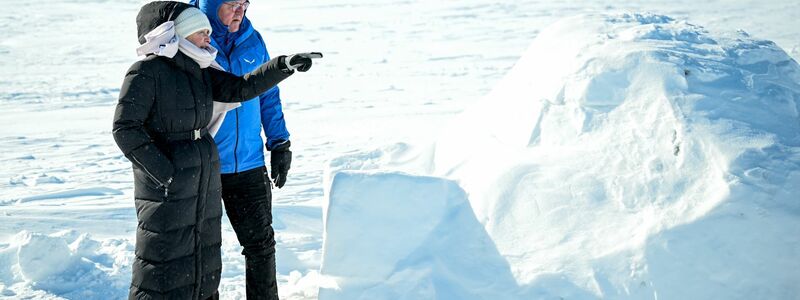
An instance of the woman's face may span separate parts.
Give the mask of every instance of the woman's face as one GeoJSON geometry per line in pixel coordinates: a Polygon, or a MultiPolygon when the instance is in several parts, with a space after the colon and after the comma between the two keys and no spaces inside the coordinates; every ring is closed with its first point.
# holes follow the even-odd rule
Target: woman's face
{"type": "Polygon", "coordinates": [[[192,43],[196,46],[204,49],[210,47],[210,38],[209,34],[210,34],[209,30],[205,29],[198,31],[186,37],[186,39],[192,43]]]}

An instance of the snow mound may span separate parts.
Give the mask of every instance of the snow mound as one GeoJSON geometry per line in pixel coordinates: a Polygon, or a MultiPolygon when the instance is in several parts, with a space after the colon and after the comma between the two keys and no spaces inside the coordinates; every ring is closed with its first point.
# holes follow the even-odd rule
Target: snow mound
{"type": "MultiPolygon", "coordinates": [[[[755,39],[741,31],[715,37],[699,26],[653,14],[583,15],[561,20],[541,32],[523,56],[491,92],[447,127],[428,155],[420,154],[414,162],[392,160],[392,151],[380,152],[367,168],[374,170],[404,169],[403,165],[414,165],[426,175],[452,179],[468,194],[471,208],[502,259],[508,263],[514,283],[512,292],[506,283],[484,288],[522,299],[548,297],[637,299],[646,298],[685,299],[788,299],[800,294],[800,199],[800,77],[800,66],[773,42],[755,39]]],[[[341,228],[368,228],[370,238],[380,235],[381,228],[395,224],[446,222],[450,228],[470,228],[468,223],[439,218],[411,221],[396,217],[411,214],[422,218],[443,195],[431,191],[418,195],[412,181],[401,190],[391,188],[399,183],[377,171],[358,179],[369,184],[336,184],[337,172],[348,169],[335,160],[329,176],[328,211],[347,210],[360,212],[349,220],[327,219],[325,245],[340,244],[337,256],[324,255],[322,275],[341,276],[370,251],[359,247],[362,237],[341,228]],[[394,218],[373,218],[368,201],[347,202],[338,199],[385,199],[389,196],[405,199],[394,218]]],[[[339,293],[320,293],[320,299],[353,299],[355,294],[390,300],[407,287],[397,282],[382,285],[380,292],[350,282],[365,276],[361,273],[338,279],[339,293]]],[[[437,266],[448,252],[418,243],[427,233],[396,235],[391,231],[383,234],[395,244],[417,245],[418,266],[437,266]]],[[[370,273],[371,280],[397,278],[401,272],[395,260],[370,260],[372,270],[393,270],[370,273]]],[[[447,299],[446,287],[431,285],[423,298],[447,299]]],[[[462,272],[435,275],[431,282],[456,277],[470,278],[478,275],[462,272]]],[[[482,257],[494,251],[479,250],[471,254],[482,257]]],[[[476,293],[460,299],[484,298],[476,293]]],[[[415,280],[407,277],[404,283],[414,285],[415,280]]]]}
{"type": "Polygon", "coordinates": [[[35,177],[30,177],[23,175],[18,175],[13,177],[9,180],[9,184],[13,185],[17,185],[34,186],[45,184],[60,184],[65,182],[64,179],[57,176],[53,176],[45,174],[41,174],[35,177]]]}
{"type": "Polygon", "coordinates": [[[30,295],[37,290],[69,299],[79,298],[102,299],[110,299],[127,293],[130,277],[130,256],[132,256],[133,246],[130,242],[116,239],[102,241],[94,240],[89,234],[80,234],[74,231],[65,231],[47,235],[22,231],[14,236],[9,244],[0,246],[0,264],[8,267],[0,269],[0,285],[7,289],[0,289],[4,295],[9,296],[20,294],[30,295]]]}
{"type": "Polygon", "coordinates": [[[51,237],[42,235],[26,234],[20,235],[18,254],[18,262],[20,274],[24,280],[29,281],[37,282],[64,271],[74,263],[74,258],[65,240],[57,237],[51,237]]]}

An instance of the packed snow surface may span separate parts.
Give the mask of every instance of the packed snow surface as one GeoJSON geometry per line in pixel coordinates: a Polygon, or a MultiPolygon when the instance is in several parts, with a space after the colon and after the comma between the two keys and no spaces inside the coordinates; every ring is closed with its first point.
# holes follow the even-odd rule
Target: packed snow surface
{"type": "Polygon", "coordinates": [[[701,27],[656,14],[597,14],[566,18],[543,30],[518,62],[488,95],[455,119],[432,146],[415,148],[404,144],[331,160],[321,272],[336,281],[319,293],[320,299],[735,299],[790,299],[800,295],[800,124],[800,66],[772,42],[756,39],[742,32],[714,36],[701,27]],[[393,174],[386,170],[431,176],[393,174]]]}
{"type": "Polygon", "coordinates": [[[413,176],[400,173],[382,173],[342,171],[335,174],[330,196],[330,205],[325,217],[327,227],[322,269],[328,274],[345,279],[327,286],[318,294],[321,299],[466,299],[474,298],[493,299],[508,299],[507,290],[516,286],[508,271],[508,264],[499,254],[484,229],[475,217],[465,193],[454,181],[433,177],[413,176]]]}
{"type": "MultiPolygon", "coordinates": [[[[496,186],[506,186],[509,194],[540,193],[589,194],[604,200],[596,185],[577,185],[573,176],[590,179],[578,170],[601,168],[601,150],[569,160],[578,150],[568,138],[588,140],[602,130],[597,124],[621,119],[609,117],[630,104],[614,104],[625,97],[618,88],[603,89],[603,81],[586,83],[585,112],[559,116],[571,123],[557,124],[557,105],[523,102],[497,119],[489,109],[477,131],[462,140],[463,131],[443,126],[494,88],[523,55],[527,46],[549,25],[564,17],[585,14],[651,11],[704,26],[710,33],[697,37],[726,45],[719,35],[741,29],[751,35],[742,45],[764,50],[744,52],[773,57],[754,64],[723,62],[731,72],[746,70],[740,77],[731,75],[731,85],[700,84],[726,98],[729,93],[752,95],[734,80],[763,72],[746,71],[759,66],[781,70],[792,63],[779,64],[783,53],[762,39],[773,41],[797,60],[800,56],[800,0],[757,1],[632,0],[614,3],[599,0],[565,1],[516,0],[498,1],[314,0],[252,1],[247,14],[264,38],[272,55],[314,51],[326,54],[311,70],[281,83],[282,103],[292,139],[293,162],[286,187],[272,190],[280,299],[317,299],[320,286],[324,297],[359,294],[363,287],[388,275],[354,268],[348,277],[320,274],[323,256],[323,213],[331,209],[329,233],[348,239],[346,229],[361,229],[359,224],[340,221],[348,212],[331,205],[325,193],[335,176],[339,188],[358,186],[360,182],[394,183],[405,191],[425,188],[429,198],[429,222],[405,225],[416,229],[435,228],[413,237],[421,247],[363,257],[397,260],[397,272],[389,272],[396,294],[416,288],[409,296],[468,294],[500,299],[522,295],[596,298],[598,288],[587,288],[589,264],[582,255],[574,260],[583,264],[564,264],[564,257],[529,263],[539,255],[561,255],[554,251],[535,251],[525,245],[536,238],[543,246],[571,252],[582,240],[588,249],[580,253],[595,256],[602,243],[575,232],[560,236],[538,231],[512,245],[497,233],[514,219],[501,217],[496,186]],[[520,186],[546,185],[536,190],[511,189],[497,175],[518,171],[520,186]],[[555,130],[569,131],[560,150],[553,150],[555,130]],[[455,154],[446,149],[460,143],[469,144],[455,154]],[[475,262],[463,257],[479,253],[484,256],[475,262]],[[437,143],[427,143],[441,133],[444,137],[437,143]],[[527,175],[526,165],[540,175],[527,175]],[[572,184],[570,192],[557,186],[572,184]],[[553,245],[559,237],[569,243],[553,245]]],[[[110,134],[113,112],[125,70],[137,60],[135,16],[146,0],[52,0],[44,1],[4,1],[0,15],[0,239],[0,299],[124,299],[127,295],[136,223],[130,162],[120,153],[110,134]]],[[[739,255],[740,251],[727,252],[731,234],[716,238],[715,226],[742,234],[741,248],[754,254],[743,258],[730,273],[713,273],[718,281],[740,278],[753,287],[756,277],[739,277],[747,265],[770,270],[763,280],[776,280],[758,291],[791,291],[774,267],[781,253],[769,257],[762,248],[797,253],[790,233],[780,248],[770,242],[780,231],[799,232],[764,202],[780,207],[780,197],[792,197],[794,150],[788,143],[740,155],[714,190],[738,178],[729,195],[754,194],[752,202],[714,194],[719,204],[708,203],[709,213],[702,215],[702,206],[680,207],[677,200],[701,175],[683,179],[650,173],[688,186],[667,198],[664,184],[661,207],[695,212],[702,224],[677,215],[673,223],[687,222],[659,235],[649,222],[628,232],[641,236],[652,231],[651,243],[695,247],[686,239],[707,233],[697,245],[716,241],[715,252],[697,250],[696,255],[715,255],[697,266],[702,272],[719,271],[717,256],[739,255]],[[725,206],[732,207],[731,225],[715,220],[725,206]],[[748,210],[736,203],[744,201],[755,208],[748,210]],[[755,239],[753,227],[766,232],[755,239]]],[[[662,123],[669,138],[651,146],[660,153],[646,169],[676,172],[668,162],[682,158],[684,169],[704,165],[689,142],[699,140],[698,125],[679,118],[675,126],[662,123]],[[668,156],[676,149],[670,130],[675,130],[680,156],[668,156]]],[[[223,219],[222,299],[245,299],[243,256],[227,219],[223,219]]],[[[761,131],[777,130],[760,108],[743,112],[756,114],[743,125],[755,128],[750,135],[723,134],[725,145],[703,139],[704,144],[719,146],[718,165],[725,166],[744,142],[769,143],[772,138],[788,140],[786,134],[756,135],[761,131]]],[[[329,194],[360,205],[365,199],[386,199],[361,208],[364,213],[387,214],[386,208],[402,208],[401,190],[380,197],[381,189],[329,194]]],[[[608,176],[619,176],[619,186],[633,212],[651,202],[622,183],[640,172],[612,168],[593,179],[607,183],[608,176]]],[[[648,297],[669,292],[653,273],[672,265],[643,259],[650,273],[636,272],[659,286],[639,289],[648,297]]],[[[546,226],[542,216],[518,224],[558,232],[565,232],[571,217],[546,226]]],[[[380,249],[369,242],[387,240],[369,225],[356,232],[371,239],[355,239],[364,249],[380,249]]],[[[617,75],[596,62],[597,73],[610,73],[602,79],[616,86],[633,68],[617,65],[617,75]]],[[[701,41],[687,46],[684,57],[724,57],[719,51],[706,56],[690,51],[712,45],[701,41]]],[[[590,205],[579,201],[552,203],[538,196],[539,212],[551,212],[554,205],[590,205]]],[[[794,87],[768,88],[754,75],[754,90],[777,95],[794,87]]],[[[525,73],[547,79],[535,86],[552,89],[562,80],[536,72],[525,73]]],[[[574,66],[550,74],[594,74],[574,66]]],[[[788,105],[776,105],[775,123],[785,119],[788,105]]],[[[620,218],[591,229],[598,233],[630,218],[620,218]]],[[[620,165],[632,167],[632,155],[645,149],[620,155],[620,165]]],[[[669,252],[649,251],[648,256],[691,252],[673,246],[669,252]]],[[[675,34],[675,40],[691,40],[694,28],[675,34]]],[[[596,217],[614,216],[597,201],[596,217]]],[[[386,286],[377,285],[368,295],[387,295],[386,286]]],[[[719,119],[729,118],[733,110],[722,108],[715,112],[719,119]]],[[[717,122],[709,116],[709,123],[741,129],[738,123],[717,122]]],[[[564,102],[583,92],[569,87],[564,102]]],[[[690,69],[687,83],[703,74],[690,69]]],[[[672,31],[656,30],[650,41],[672,31]]],[[[676,26],[671,20],[651,27],[676,26]]],[[[673,276],[704,276],[701,271],[673,276]]],[[[612,142],[638,145],[628,138],[612,142]]],[[[629,239],[618,247],[634,249],[629,239]]],[[[798,269],[790,262],[779,270],[798,269]]],[[[602,283],[604,273],[598,268],[597,282],[602,283]]],[[[629,31],[631,42],[643,39],[629,31]]],[[[714,107],[719,101],[696,102],[714,107]]],[[[573,46],[590,49],[583,40],[573,46]]],[[[547,93],[531,87],[525,93],[547,93]]],[[[617,287],[622,278],[607,281],[617,287]]],[[[652,285],[644,279],[636,287],[652,285]]],[[[789,76],[775,81],[786,85],[789,76]]],[[[606,238],[625,240],[617,234],[606,238]]]]}

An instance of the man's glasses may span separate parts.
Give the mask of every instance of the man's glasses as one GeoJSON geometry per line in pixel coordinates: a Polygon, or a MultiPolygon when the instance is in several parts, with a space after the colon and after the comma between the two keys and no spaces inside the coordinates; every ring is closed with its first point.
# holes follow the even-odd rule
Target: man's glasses
{"type": "Polygon", "coordinates": [[[226,5],[229,9],[233,11],[237,11],[240,8],[244,9],[242,10],[247,10],[250,4],[250,2],[249,1],[241,2],[231,1],[229,2],[225,2],[224,5],[226,5]]]}

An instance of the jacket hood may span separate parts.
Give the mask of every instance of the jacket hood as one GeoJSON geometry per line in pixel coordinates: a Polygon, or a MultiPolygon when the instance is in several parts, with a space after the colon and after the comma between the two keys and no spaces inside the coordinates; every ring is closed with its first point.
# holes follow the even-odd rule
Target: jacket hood
{"type": "Polygon", "coordinates": [[[174,21],[180,13],[192,6],[185,3],[173,1],[155,1],[146,4],[141,8],[136,18],[138,39],[140,44],[144,44],[146,40],[144,36],[165,22],[170,21],[174,21]]]}
{"type": "Polygon", "coordinates": [[[218,15],[219,8],[222,4],[232,0],[190,0],[188,4],[197,6],[200,10],[206,14],[212,26],[212,38],[221,44],[224,40],[232,41],[236,41],[243,35],[249,33],[252,26],[247,16],[246,11],[238,31],[233,33],[228,32],[228,27],[221,22],[218,15]]]}

